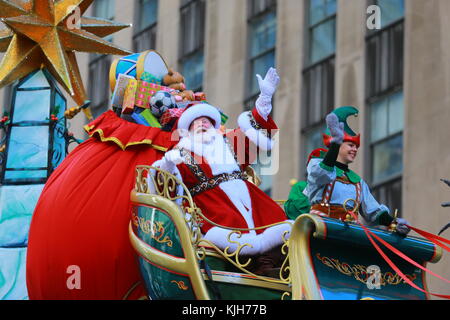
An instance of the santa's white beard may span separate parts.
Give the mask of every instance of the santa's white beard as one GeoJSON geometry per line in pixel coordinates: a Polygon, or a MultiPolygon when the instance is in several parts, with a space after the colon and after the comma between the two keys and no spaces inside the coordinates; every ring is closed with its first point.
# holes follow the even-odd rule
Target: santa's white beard
{"type": "Polygon", "coordinates": [[[187,136],[183,137],[180,141],[178,145],[183,148],[191,151],[198,155],[203,157],[211,167],[212,173],[215,175],[222,173],[231,173],[235,171],[239,171],[240,169],[230,149],[229,145],[225,142],[223,137],[216,129],[212,128],[207,130],[206,132],[194,132],[190,131],[187,136]]]}
{"type": "Polygon", "coordinates": [[[193,143],[208,144],[212,143],[215,138],[219,135],[216,130],[217,129],[211,128],[210,128],[205,131],[202,131],[205,129],[199,128],[197,130],[188,132],[188,135],[190,139],[193,143]]]}

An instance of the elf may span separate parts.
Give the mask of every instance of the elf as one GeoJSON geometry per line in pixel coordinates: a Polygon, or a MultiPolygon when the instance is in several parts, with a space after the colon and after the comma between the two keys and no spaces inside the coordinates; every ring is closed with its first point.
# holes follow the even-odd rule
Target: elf
{"type": "MultiPolygon", "coordinates": [[[[350,210],[360,214],[369,225],[381,225],[388,226],[395,220],[390,214],[390,210],[384,205],[378,203],[371,193],[366,182],[350,169],[348,165],[355,161],[360,143],[360,135],[353,132],[347,123],[347,116],[359,114],[355,107],[345,106],[336,109],[326,116],[327,130],[323,137],[324,144],[328,147],[328,151],[320,156],[311,159],[307,167],[307,185],[303,193],[309,198],[311,205],[311,213],[317,214],[343,220],[350,210]]],[[[406,220],[398,217],[396,229],[398,233],[406,235],[409,231],[406,220]]]]}

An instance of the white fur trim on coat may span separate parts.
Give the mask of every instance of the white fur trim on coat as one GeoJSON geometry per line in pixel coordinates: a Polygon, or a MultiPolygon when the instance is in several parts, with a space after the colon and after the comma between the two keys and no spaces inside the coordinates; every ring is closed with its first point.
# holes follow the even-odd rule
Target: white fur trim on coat
{"type": "Polygon", "coordinates": [[[248,139],[258,146],[261,150],[265,151],[273,149],[274,141],[269,138],[260,131],[252,127],[250,121],[249,112],[251,115],[251,111],[246,111],[241,114],[238,118],[238,124],[243,133],[246,135],[248,139]]]}
{"type": "Polygon", "coordinates": [[[221,117],[220,113],[217,108],[211,105],[204,103],[200,103],[187,108],[182,114],[179,119],[177,129],[184,130],[188,131],[191,124],[194,120],[200,117],[205,116],[211,118],[215,122],[214,127],[219,130],[221,123],[221,117]]]}

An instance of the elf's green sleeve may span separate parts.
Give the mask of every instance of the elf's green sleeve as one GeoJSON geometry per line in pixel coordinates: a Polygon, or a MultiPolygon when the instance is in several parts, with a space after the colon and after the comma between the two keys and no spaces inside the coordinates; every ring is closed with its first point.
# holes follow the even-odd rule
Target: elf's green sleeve
{"type": "Polygon", "coordinates": [[[305,181],[298,181],[292,188],[289,195],[288,199],[284,205],[284,209],[289,219],[295,220],[300,214],[309,213],[310,211],[310,203],[308,197],[303,194],[303,190],[306,188],[307,182],[305,181]]]}

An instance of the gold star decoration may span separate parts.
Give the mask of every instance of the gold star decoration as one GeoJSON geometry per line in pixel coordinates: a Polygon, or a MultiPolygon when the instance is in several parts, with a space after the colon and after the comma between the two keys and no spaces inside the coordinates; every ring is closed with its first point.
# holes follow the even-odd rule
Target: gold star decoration
{"type": "Polygon", "coordinates": [[[0,20],[8,28],[0,30],[0,52],[6,52],[0,65],[0,88],[7,85],[37,69],[45,67],[65,89],[79,106],[83,105],[87,99],[75,54],[77,51],[103,54],[124,55],[132,53],[101,38],[130,26],[126,24],[119,24],[109,20],[90,17],[81,17],[94,0],[0,0],[0,20]]]}

